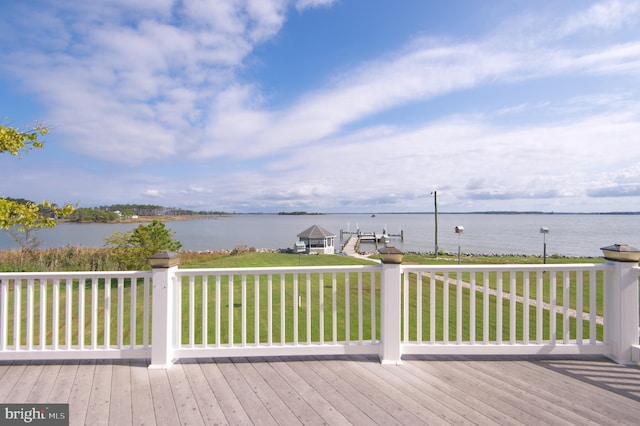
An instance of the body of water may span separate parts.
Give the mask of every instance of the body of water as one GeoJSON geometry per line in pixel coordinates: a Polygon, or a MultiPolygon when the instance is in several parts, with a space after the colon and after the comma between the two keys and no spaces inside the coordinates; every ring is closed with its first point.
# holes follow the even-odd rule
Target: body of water
{"type": "MultiPolygon", "coordinates": [[[[456,253],[460,244],[462,253],[479,254],[503,254],[542,255],[544,235],[539,232],[542,226],[550,229],[546,237],[548,257],[556,254],[567,256],[601,256],[600,247],[618,243],[640,247],[640,215],[554,214],[438,214],[438,244],[440,250],[456,253]],[[464,226],[464,231],[461,235],[454,232],[455,226],[464,226]]],[[[186,250],[208,250],[231,249],[240,246],[270,249],[291,248],[297,239],[296,234],[315,224],[336,234],[336,248],[341,246],[340,230],[382,233],[385,228],[390,235],[404,233],[404,240],[393,236],[389,244],[407,252],[433,252],[435,247],[435,223],[433,214],[362,214],[290,215],[248,214],[223,217],[164,222],[175,234],[175,238],[181,242],[186,250]]],[[[52,229],[37,230],[37,237],[42,242],[40,249],[67,246],[104,247],[104,239],[115,231],[128,232],[139,224],[86,224],[62,223],[52,229]]],[[[19,247],[4,231],[0,236],[0,249],[19,247]]],[[[375,250],[375,246],[369,243],[363,250],[375,250]]]]}

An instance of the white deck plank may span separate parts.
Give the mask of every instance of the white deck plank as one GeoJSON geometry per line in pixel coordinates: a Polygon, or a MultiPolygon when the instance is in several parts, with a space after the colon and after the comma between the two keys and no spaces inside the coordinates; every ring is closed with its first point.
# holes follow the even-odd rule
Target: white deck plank
{"type": "Polygon", "coordinates": [[[258,359],[253,365],[264,380],[285,404],[302,424],[320,424],[326,421],[305,399],[303,395],[294,388],[296,382],[302,382],[299,376],[294,380],[288,380],[273,366],[276,364],[284,364],[281,362],[277,363],[264,359],[258,359]]]}
{"type": "Polygon", "coordinates": [[[509,417],[487,405],[483,407],[478,399],[470,398],[464,393],[447,382],[436,377],[430,376],[406,362],[402,366],[388,365],[380,366],[374,363],[360,363],[353,368],[363,368],[369,370],[377,376],[379,380],[387,384],[385,387],[377,387],[384,392],[387,387],[394,387],[401,393],[394,393],[397,398],[403,398],[410,400],[430,411],[426,415],[420,412],[421,418],[433,419],[432,422],[441,421],[452,422],[457,420],[468,421],[478,424],[485,424],[489,422],[499,423],[503,425],[520,424],[509,417]]]}
{"type": "Polygon", "coordinates": [[[117,423],[142,425],[207,424],[266,424],[285,423],[320,424],[424,423],[523,424],[636,424],[640,414],[640,368],[618,366],[601,356],[573,359],[507,358],[503,360],[484,358],[468,359],[464,357],[442,358],[409,357],[399,366],[381,365],[372,357],[355,356],[351,357],[297,357],[257,359],[238,361],[203,359],[176,364],[169,370],[149,370],[146,361],[68,361],[60,363],[1,363],[0,402],[22,396],[40,402],[69,402],[71,425],[117,423]],[[130,410],[130,417],[116,410],[130,410]]]}
{"type": "Polygon", "coordinates": [[[304,358],[299,360],[290,359],[286,362],[291,368],[294,371],[306,382],[342,416],[346,418],[350,424],[370,424],[373,420],[362,408],[343,396],[334,385],[338,384],[330,382],[331,378],[324,377],[321,370],[319,374],[316,370],[309,367],[309,360],[304,358]]]}
{"type": "Polygon", "coordinates": [[[164,425],[171,426],[180,424],[180,420],[177,411],[173,394],[166,370],[148,370],[155,414],[156,425],[164,425]]]}
{"type": "Polygon", "coordinates": [[[394,417],[378,405],[377,401],[371,400],[366,393],[362,393],[360,389],[339,374],[334,371],[334,367],[328,366],[321,361],[313,360],[303,362],[305,366],[311,369],[321,376],[334,387],[334,391],[340,398],[348,400],[355,406],[359,408],[369,418],[369,422],[393,423],[397,422],[394,417]]]}
{"type": "Polygon", "coordinates": [[[62,366],[58,363],[45,362],[39,376],[36,381],[30,394],[24,402],[37,403],[47,400],[55,383],[62,366]]]}
{"type": "Polygon", "coordinates": [[[218,368],[224,376],[236,397],[240,401],[252,423],[263,425],[278,425],[265,405],[256,394],[252,385],[248,384],[234,363],[230,361],[220,360],[217,364],[218,368]]]}
{"type": "Polygon", "coordinates": [[[78,365],[74,382],[71,391],[69,399],[69,410],[70,424],[75,425],[84,425],[87,417],[87,413],[90,395],[92,390],[94,374],[96,369],[96,361],[80,361],[78,365]]]}
{"type": "Polygon", "coordinates": [[[307,382],[308,375],[301,376],[291,368],[291,363],[281,359],[277,359],[269,362],[275,373],[279,375],[291,388],[298,396],[305,400],[308,405],[321,417],[323,422],[329,424],[345,424],[349,422],[333,405],[329,403],[311,383],[307,382]]]}
{"type": "Polygon", "coordinates": [[[472,361],[470,362],[463,362],[460,367],[462,371],[471,374],[476,373],[478,378],[495,385],[501,382],[506,391],[520,397],[542,409],[547,413],[556,417],[562,422],[585,425],[591,424],[595,425],[600,424],[584,416],[580,413],[564,405],[558,405],[554,403],[557,399],[552,388],[545,392],[539,392],[537,387],[528,382],[519,379],[519,374],[512,369],[514,373],[510,375],[504,375],[500,373],[504,368],[502,365],[505,361],[492,361],[479,363],[472,361]]]}
{"type": "Polygon", "coordinates": [[[234,359],[235,366],[256,395],[262,402],[271,415],[278,424],[288,424],[286,425],[300,424],[300,421],[294,413],[290,410],[288,406],[258,371],[269,367],[263,362],[249,362],[245,359],[234,359]]]}
{"type": "Polygon", "coordinates": [[[225,416],[227,423],[235,425],[250,425],[251,421],[241,402],[237,397],[219,368],[218,364],[211,359],[202,359],[198,361],[201,369],[210,386],[213,391],[217,401],[225,416]]]}
{"type": "Polygon", "coordinates": [[[132,424],[137,425],[156,425],[156,414],[154,408],[149,375],[149,371],[146,363],[141,361],[133,361],[130,366],[131,382],[131,397],[132,419],[132,424]]]}
{"type": "Polygon", "coordinates": [[[2,377],[2,381],[0,383],[0,401],[4,403],[8,402],[7,399],[10,398],[11,392],[13,388],[19,380],[24,371],[27,365],[23,363],[15,363],[17,364],[10,365],[10,367],[5,373],[2,377]]]}
{"type": "Polygon", "coordinates": [[[54,403],[69,403],[71,393],[78,368],[78,362],[67,361],[60,365],[57,376],[48,396],[43,401],[54,403]]]}
{"type": "Polygon", "coordinates": [[[208,425],[225,423],[226,419],[223,411],[219,404],[213,389],[210,386],[201,367],[196,360],[181,360],[181,364],[194,395],[195,400],[200,410],[204,423],[208,425]]]}
{"type": "Polygon", "coordinates": [[[109,424],[115,426],[132,424],[132,400],[131,377],[129,362],[123,362],[119,361],[113,363],[113,372],[111,386],[110,399],[109,424]]]}
{"type": "MultiPolygon", "coordinates": [[[[355,387],[360,394],[366,396],[371,402],[384,411],[398,423],[403,424],[417,424],[424,420],[430,424],[445,423],[444,419],[438,416],[426,406],[419,403],[409,398],[392,385],[379,378],[376,374],[364,368],[356,369],[358,364],[375,361],[366,359],[352,366],[352,361],[342,360],[330,360],[322,361],[326,367],[332,370],[350,384],[355,387]]],[[[464,418],[451,409],[448,417],[449,421],[462,423],[464,418]]],[[[383,367],[376,362],[376,371],[383,367]]],[[[445,406],[440,406],[443,411],[445,406]]]]}
{"type": "Polygon", "coordinates": [[[12,388],[10,395],[5,398],[5,402],[10,403],[22,403],[26,401],[43,369],[43,364],[39,363],[35,364],[31,363],[26,365],[19,379],[12,388]]]}
{"type": "Polygon", "coordinates": [[[104,361],[97,361],[89,398],[86,417],[86,423],[94,426],[109,425],[109,416],[111,404],[111,388],[114,365],[112,361],[104,361]]]}
{"type": "Polygon", "coordinates": [[[187,425],[204,425],[198,405],[182,365],[178,363],[166,372],[169,380],[180,420],[180,424],[187,425]]]}

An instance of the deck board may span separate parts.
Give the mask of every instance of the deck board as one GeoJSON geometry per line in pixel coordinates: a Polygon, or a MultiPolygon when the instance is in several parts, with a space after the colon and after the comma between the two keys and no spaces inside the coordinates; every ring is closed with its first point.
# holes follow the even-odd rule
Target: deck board
{"type": "Polygon", "coordinates": [[[79,363],[76,373],[75,379],[69,397],[69,401],[73,401],[73,404],[70,403],[69,410],[70,423],[79,424],[84,424],[87,417],[87,411],[91,392],[93,384],[94,373],[96,368],[96,361],[85,361],[79,363]]]}
{"type": "Polygon", "coordinates": [[[6,399],[8,403],[22,402],[26,401],[43,369],[43,364],[31,363],[26,365],[21,375],[14,385],[9,395],[6,399]]]}
{"type": "Polygon", "coordinates": [[[120,362],[114,362],[110,396],[109,424],[115,426],[132,424],[132,402],[131,379],[131,374],[129,362],[120,362]]]}
{"type": "Polygon", "coordinates": [[[241,402],[235,395],[233,390],[222,373],[217,362],[212,360],[202,359],[198,361],[201,369],[211,388],[215,395],[216,399],[224,414],[227,423],[237,425],[251,425],[251,420],[241,402]]]}
{"type": "Polygon", "coordinates": [[[149,371],[146,363],[139,361],[132,361],[130,365],[131,383],[131,406],[132,424],[141,426],[146,425],[156,425],[156,416],[154,408],[149,375],[149,371]]]}
{"type": "Polygon", "coordinates": [[[34,385],[32,390],[26,400],[20,402],[38,403],[39,401],[47,399],[53,388],[60,370],[62,366],[60,364],[52,363],[45,363],[34,385]]]}
{"type": "MultiPolygon", "coordinates": [[[[109,416],[111,408],[111,396],[112,379],[114,367],[114,362],[99,360],[96,363],[87,410],[86,419],[86,423],[98,426],[109,424],[109,416]]],[[[117,409],[116,405],[113,409],[117,409]]],[[[119,400],[116,397],[115,401],[119,400]]]]}
{"type": "Polygon", "coordinates": [[[145,361],[0,362],[0,402],[70,403],[70,425],[95,424],[174,425],[179,424],[447,424],[605,424],[635,425],[640,417],[640,368],[617,365],[602,357],[586,357],[575,359],[434,357],[408,357],[401,366],[383,365],[371,356],[335,357],[328,356],[243,359],[209,359],[185,360],[168,370],[149,370],[145,361]]]}

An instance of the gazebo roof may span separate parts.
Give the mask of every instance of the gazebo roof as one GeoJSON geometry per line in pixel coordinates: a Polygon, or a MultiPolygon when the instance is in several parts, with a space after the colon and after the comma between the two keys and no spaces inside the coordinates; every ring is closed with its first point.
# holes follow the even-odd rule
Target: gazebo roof
{"type": "Polygon", "coordinates": [[[301,232],[296,236],[299,238],[324,238],[335,237],[335,234],[332,233],[323,228],[316,225],[314,225],[309,228],[301,232]]]}

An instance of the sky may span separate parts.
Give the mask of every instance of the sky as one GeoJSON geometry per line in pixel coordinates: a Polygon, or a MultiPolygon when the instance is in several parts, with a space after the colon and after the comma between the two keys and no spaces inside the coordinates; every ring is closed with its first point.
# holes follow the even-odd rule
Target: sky
{"type": "Polygon", "coordinates": [[[21,159],[0,153],[0,196],[90,207],[123,203],[233,212],[433,212],[435,191],[440,212],[509,211],[583,212],[640,211],[640,0],[564,1],[533,2],[526,0],[460,0],[445,2],[422,0],[99,0],[85,3],[72,0],[11,0],[4,3],[0,21],[0,118],[3,124],[26,130],[41,122],[50,128],[44,149],[30,151],[21,159]]]}

